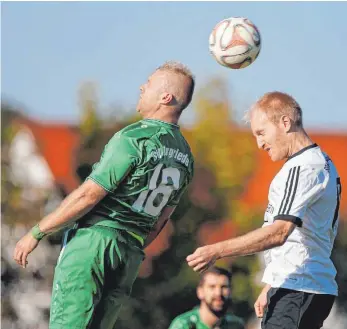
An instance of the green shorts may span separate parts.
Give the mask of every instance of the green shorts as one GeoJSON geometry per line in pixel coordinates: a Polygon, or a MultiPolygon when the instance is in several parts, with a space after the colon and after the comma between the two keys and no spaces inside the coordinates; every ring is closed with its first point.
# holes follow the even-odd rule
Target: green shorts
{"type": "Polygon", "coordinates": [[[140,265],[145,256],[139,241],[125,231],[95,225],[90,227],[78,229],[73,237],[62,250],[55,270],[50,313],[50,329],[113,329],[121,306],[130,295],[133,283],[137,276],[140,265]]]}

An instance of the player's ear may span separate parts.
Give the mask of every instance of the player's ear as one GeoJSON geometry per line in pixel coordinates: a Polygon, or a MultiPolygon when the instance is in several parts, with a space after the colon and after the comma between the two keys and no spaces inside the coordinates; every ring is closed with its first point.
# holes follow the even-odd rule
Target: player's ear
{"type": "Polygon", "coordinates": [[[281,115],[280,121],[280,125],[284,128],[285,132],[289,132],[291,130],[293,122],[292,121],[288,116],[284,115],[282,117],[281,115]]]}
{"type": "Polygon", "coordinates": [[[161,96],[161,103],[165,105],[167,105],[171,103],[173,99],[173,95],[169,93],[163,93],[161,96]]]}
{"type": "Polygon", "coordinates": [[[198,299],[201,300],[203,300],[203,292],[201,286],[198,286],[196,290],[198,299]]]}

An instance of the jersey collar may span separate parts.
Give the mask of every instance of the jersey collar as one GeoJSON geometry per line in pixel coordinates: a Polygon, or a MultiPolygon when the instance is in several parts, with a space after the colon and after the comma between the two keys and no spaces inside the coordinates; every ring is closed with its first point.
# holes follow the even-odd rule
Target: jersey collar
{"type": "Polygon", "coordinates": [[[143,121],[148,121],[160,124],[161,125],[168,126],[172,128],[180,128],[180,126],[176,124],[171,123],[156,119],[152,119],[148,118],[147,119],[143,119],[143,121]]]}
{"type": "Polygon", "coordinates": [[[308,150],[319,146],[315,143],[310,145],[306,147],[305,147],[299,151],[290,156],[287,160],[288,161],[293,158],[303,153],[308,150]]]}
{"type": "MultiPolygon", "coordinates": [[[[200,325],[200,327],[203,327],[203,329],[211,329],[201,320],[200,313],[200,306],[195,306],[197,307],[194,307],[195,314],[194,315],[196,316],[197,320],[200,325]]],[[[220,318],[218,322],[217,322],[213,328],[217,327],[220,328],[227,324],[226,315],[224,315],[224,316],[220,318]]]]}

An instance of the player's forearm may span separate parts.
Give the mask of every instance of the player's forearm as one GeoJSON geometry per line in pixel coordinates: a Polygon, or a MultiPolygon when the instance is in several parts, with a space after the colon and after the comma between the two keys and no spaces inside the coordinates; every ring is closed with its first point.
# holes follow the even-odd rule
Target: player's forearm
{"type": "Polygon", "coordinates": [[[144,244],[143,248],[145,248],[149,246],[155,239],[159,233],[160,232],[154,231],[156,232],[151,232],[147,237],[144,244]]]}
{"type": "Polygon", "coordinates": [[[144,244],[144,248],[145,248],[151,244],[160,233],[165,226],[169,219],[168,218],[164,220],[163,221],[163,222],[157,224],[157,228],[148,235],[146,239],[144,244]]]}
{"type": "Polygon", "coordinates": [[[262,292],[262,293],[266,293],[265,294],[271,289],[271,285],[269,284],[267,284],[263,287],[262,292]]]}
{"type": "Polygon", "coordinates": [[[80,187],[70,194],[60,205],[57,209],[50,214],[43,218],[39,223],[39,227],[41,232],[48,234],[68,225],[72,222],[77,220],[87,213],[95,206],[96,202],[95,198],[91,194],[87,193],[84,189],[80,187]]]}
{"type": "Polygon", "coordinates": [[[231,257],[248,255],[282,245],[286,241],[287,236],[284,232],[273,225],[269,225],[269,226],[258,229],[239,237],[218,243],[218,246],[220,258],[225,257],[231,256],[231,257]]]}

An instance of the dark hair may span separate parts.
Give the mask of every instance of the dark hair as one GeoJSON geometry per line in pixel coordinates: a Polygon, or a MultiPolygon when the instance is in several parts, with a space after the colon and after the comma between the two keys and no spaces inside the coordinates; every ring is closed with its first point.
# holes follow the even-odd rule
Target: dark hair
{"type": "Polygon", "coordinates": [[[201,275],[198,286],[202,286],[204,282],[205,278],[206,275],[211,273],[213,274],[226,276],[230,282],[233,274],[229,271],[223,268],[215,266],[212,266],[201,275]]]}

